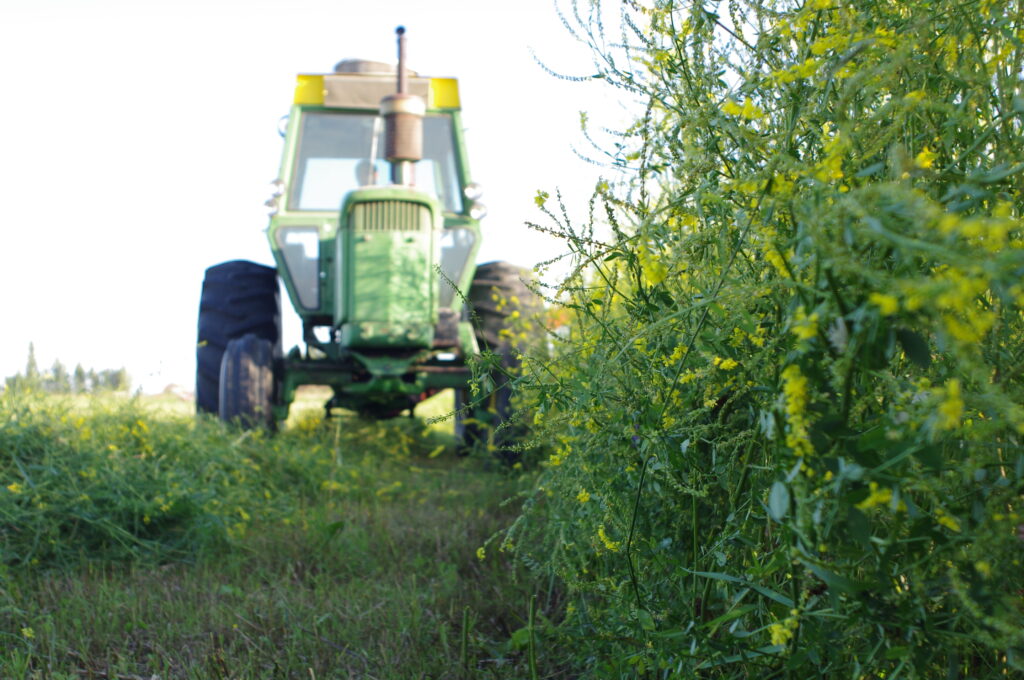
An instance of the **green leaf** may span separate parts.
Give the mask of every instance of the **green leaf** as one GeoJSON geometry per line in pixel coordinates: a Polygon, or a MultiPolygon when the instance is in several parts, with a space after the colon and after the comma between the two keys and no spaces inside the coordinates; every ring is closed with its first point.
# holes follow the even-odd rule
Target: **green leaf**
{"type": "Polygon", "coordinates": [[[871,536],[871,530],[870,523],[866,515],[862,512],[854,507],[849,507],[847,517],[847,528],[852,538],[865,547],[869,545],[871,536]]]}
{"type": "Polygon", "coordinates": [[[859,178],[875,175],[884,171],[886,165],[884,161],[880,161],[864,168],[857,172],[855,176],[859,178]]]}
{"type": "Polygon", "coordinates": [[[787,649],[785,645],[769,645],[754,649],[747,649],[740,653],[721,658],[716,658],[702,661],[697,667],[698,670],[715,666],[732,664],[738,661],[749,661],[752,657],[759,656],[781,655],[787,649]]]}
{"type": "Polygon", "coordinates": [[[529,646],[530,632],[529,627],[523,627],[513,632],[509,639],[509,643],[513,649],[524,649],[529,646]]]}
{"type": "Polygon", "coordinates": [[[856,441],[856,452],[870,452],[877,451],[885,447],[888,441],[885,428],[880,427],[875,427],[866,431],[859,436],[856,441]]]}
{"type": "Polygon", "coordinates": [[[982,184],[998,182],[1012,175],[1024,170],[1024,163],[1020,163],[1013,165],[1002,163],[982,174],[972,173],[970,179],[982,184]]]}
{"type": "Polygon", "coordinates": [[[652,631],[656,628],[654,620],[651,614],[646,609],[641,609],[637,611],[637,618],[643,630],[652,631]]]}
{"type": "Polygon", "coordinates": [[[323,532],[329,536],[333,536],[339,533],[344,529],[345,525],[345,520],[338,520],[333,522],[329,523],[323,527],[323,532]]]}
{"type": "Polygon", "coordinates": [[[777,522],[781,522],[788,513],[790,498],[790,494],[785,484],[780,481],[775,481],[770,492],[768,506],[770,516],[777,522]]]}
{"type": "Polygon", "coordinates": [[[848,594],[856,594],[868,588],[866,584],[857,582],[828,570],[814,563],[800,558],[800,562],[816,576],[829,586],[830,589],[842,592],[848,594]]]}
{"type": "Polygon", "coordinates": [[[789,608],[795,607],[794,602],[791,598],[769,589],[751,582],[745,579],[728,574],[719,572],[714,572],[696,571],[681,567],[683,571],[700,577],[740,584],[789,608]]]}
{"type": "Polygon", "coordinates": [[[897,329],[896,336],[908,359],[921,368],[926,369],[930,366],[931,360],[931,354],[926,340],[918,333],[905,329],[897,329]]]}
{"type": "Polygon", "coordinates": [[[755,605],[750,604],[735,608],[727,612],[704,624],[703,627],[711,629],[713,631],[723,624],[732,621],[757,608],[755,605]]]}
{"type": "Polygon", "coordinates": [[[940,470],[944,467],[945,459],[940,448],[934,445],[928,445],[918,450],[914,451],[914,456],[926,466],[936,471],[940,470]]]}

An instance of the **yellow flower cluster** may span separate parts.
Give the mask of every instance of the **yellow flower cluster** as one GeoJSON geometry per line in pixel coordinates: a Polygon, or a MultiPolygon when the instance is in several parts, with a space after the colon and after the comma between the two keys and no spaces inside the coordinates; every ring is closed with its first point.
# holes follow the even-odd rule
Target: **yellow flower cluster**
{"type": "MultiPolygon", "coordinates": [[[[771,77],[774,82],[778,84],[783,84],[812,77],[816,74],[821,65],[821,61],[812,57],[806,59],[803,63],[797,64],[785,69],[781,69],[772,73],[771,77]]],[[[812,44],[812,51],[814,47],[812,44]]]]}
{"type": "Polygon", "coordinates": [[[944,400],[938,405],[939,427],[942,429],[947,430],[959,427],[964,408],[964,403],[961,394],[961,387],[958,379],[954,378],[947,381],[944,391],[944,400]]]}
{"type": "Polygon", "coordinates": [[[676,363],[681,360],[687,351],[687,345],[678,345],[671,354],[663,358],[662,361],[663,365],[668,366],[674,365],[676,363]]]}
{"type": "Polygon", "coordinates": [[[597,534],[600,541],[606,550],[613,552],[617,552],[620,548],[622,542],[611,540],[607,535],[604,524],[600,524],[598,528],[597,534]]]}
{"type": "Polygon", "coordinates": [[[802,341],[812,339],[817,335],[819,315],[815,312],[809,315],[806,314],[805,308],[801,305],[797,309],[791,326],[791,330],[798,339],[802,341]]]}
{"type": "Polygon", "coordinates": [[[554,453],[549,456],[548,464],[552,466],[560,466],[570,454],[572,450],[571,445],[568,440],[563,438],[562,444],[554,453]]]}
{"type": "Polygon", "coordinates": [[[869,483],[870,495],[855,506],[861,510],[866,510],[877,506],[890,504],[894,492],[889,488],[880,488],[876,481],[869,483]]]}
{"type": "MultiPolygon", "coordinates": [[[[870,495],[855,506],[861,510],[867,510],[876,507],[890,505],[894,495],[892,489],[880,487],[877,482],[872,481],[869,484],[870,495]]],[[[904,513],[907,509],[906,505],[901,499],[896,506],[896,510],[904,513]]]]}
{"type": "Polygon", "coordinates": [[[894,296],[877,292],[873,292],[868,296],[868,301],[872,304],[878,307],[882,316],[890,316],[896,313],[899,308],[899,304],[898,299],[894,296]]]}
{"type": "Polygon", "coordinates": [[[717,356],[715,356],[712,361],[713,365],[724,371],[728,371],[736,368],[739,364],[737,361],[731,358],[724,358],[717,356]]]}
{"type": "Polygon", "coordinates": [[[825,140],[823,147],[826,156],[816,165],[815,178],[822,182],[828,182],[835,180],[842,179],[844,175],[842,168],[842,164],[848,145],[847,139],[837,130],[833,135],[833,129],[831,123],[826,122],[822,129],[822,135],[825,140]]]}
{"type": "Polygon", "coordinates": [[[375,495],[379,497],[383,497],[388,495],[400,489],[403,485],[399,479],[389,484],[379,488],[375,491],[375,495]]]}
{"type": "Polygon", "coordinates": [[[664,263],[664,258],[658,253],[653,251],[646,246],[641,245],[637,252],[639,262],[646,284],[654,286],[662,282],[668,276],[668,271],[664,263]]]}
{"type": "Polygon", "coordinates": [[[807,407],[809,402],[807,378],[802,375],[798,366],[793,363],[782,372],[786,417],[789,428],[786,437],[786,443],[797,456],[803,456],[813,453],[813,447],[810,441],[808,429],[810,423],[806,413],[807,407]]]}
{"type": "Polygon", "coordinates": [[[755,120],[764,117],[764,111],[755,105],[750,97],[746,97],[742,106],[738,105],[733,99],[727,99],[722,106],[722,111],[728,115],[733,116],[737,116],[749,120],[755,120]]]}
{"type": "Polygon", "coordinates": [[[769,632],[771,636],[771,641],[773,645],[785,645],[791,640],[799,626],[798,612],[795,609],[791,611],[791,616],[781,621],[775,622],[769,626],[769,632]]]}
{"type": "Polygon", "coordinates": [[[941,508],[936,508],[936,521],[941,525],[949,529],[954,532],[960,532],[961,528],[959,522],[952,516],[947,513],[941,508]]]}
{"type": "Polygon", "coordinates": [[[983,275],[971,275],[954,268],[947,268],[940,271],[936,281],[943,291],[935,296],[935,303],[944,313],[942,318],[947,331],[956,339],[964,343],[977,343],[984,337],[994,324],[996,318],[994,313],[981,307],[978,298],[986,294],[989,284],[983,275]]]}
{"type": "Polygon", "coordinates": [[[919,168],[926,169],[931,168],[937,155],[936,153],[926,146],[915,158],[914,164],[919,168]]]}
{"type": "Polygon", "coordinates": [[[990,252],[999,252],[1009,244],[1013,247],[1020,247],[1021,241],[1017,239],[1010,243],[1011,231],[1018,228],[1019,222],[1012,217],[1013,208],[1009,202],[998,201],[993,209],[991,217],[980,216],[964,217],[951,214],[944,215],[936,223],[937,229],[945,235],[957,234],[970,241],[972,245],[979,245],[990,252]]]}
{"type": "Polygon", "coordinates": [[[768,261],[778,273],[781,276],[785,278],[790,278],[790,274],[786,264],[786,261],[781,253],[775,247],[768,247],[765,251],[765,257],[768,261]]]}

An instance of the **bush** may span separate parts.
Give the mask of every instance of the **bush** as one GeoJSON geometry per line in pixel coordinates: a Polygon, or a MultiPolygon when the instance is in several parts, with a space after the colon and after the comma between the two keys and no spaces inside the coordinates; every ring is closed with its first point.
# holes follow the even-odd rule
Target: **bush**
{"type": "Polygon", "coordinates": [[[536,496],[508,536],[528,563],[557,573],[572,589],[563,627],[591,675],[621,677],[986,677],[1024,669],[1021,489],[1024,478],[1022,387],[1024,275],[1021,179],[1024,168],[1021,9],[1013,3],[933,1],[843,3],[737,0],[715,12],[709,5],[626,2],[621,13],[625,45],[610,53],[598,2],[579,30],[599,56],[602,79],[641,99],[646,113],[621,136],[614,160],[631,173],[626,183],[599,186],[591,210],[607,215],[606,225],[573,225],[546,211],[577,257],[577,269],[561,288],[573,329],[555,361],[529,363],[539,428],[555,447],[536,496]]]}

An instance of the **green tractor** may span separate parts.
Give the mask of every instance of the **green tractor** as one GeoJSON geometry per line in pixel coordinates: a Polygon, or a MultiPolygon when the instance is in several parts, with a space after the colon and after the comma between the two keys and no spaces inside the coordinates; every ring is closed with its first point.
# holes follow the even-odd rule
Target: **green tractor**
{"type": "Polygon", "coordinates": [[[517,364],[511,323],[541,309],[526,283],[530,272],[500,261],[474,266],[481,238],[480,187],[471,181],[463,137],[457,80],[421,77],[405,70],[404,29],[398,28],[398,66],[359,60],[342,60],[329,75],[298,75],[294,102],[284,128],[284,151],[267,233],[276,268],[245,261],[224,262],[206,270],[199,310],[196,391],[197,410],[251,426],[272,428],[286,417],[299,385],[327,385],[334,391],[325,408],[344,408],[375,418],[394,417],[444,388],[456,390],[456,434],[466,441],[478,439],[509,415],[509,373],[517,364]],[[282,352],[279,278],[302,321],[304,346],[282,352]],[[469,400],[470,360],[484,349],[493,353],[496,364],[487,398],[469,400]]]}

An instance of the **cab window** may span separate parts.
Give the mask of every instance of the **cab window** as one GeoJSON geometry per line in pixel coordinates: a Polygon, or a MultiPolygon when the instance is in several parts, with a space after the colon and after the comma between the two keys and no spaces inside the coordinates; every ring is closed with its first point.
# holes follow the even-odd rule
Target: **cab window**
{"type": "MultiPolygon", "coordinates": [[[[375,114],[314,111],[303,114],[297,151],[289,191],[289,209],[301,211],[337,211],[348,191],[367,186],[387,185],[390,181],[388,164],[384,158],[383,119],[375,114]]],[[[424,158],[415,164],[415,185],[418,190],[437,196],[445,212],[460,213],[463,208],[454,147],[451,117],[441,114],[432,114],[424,117],[424,158]]]]}

